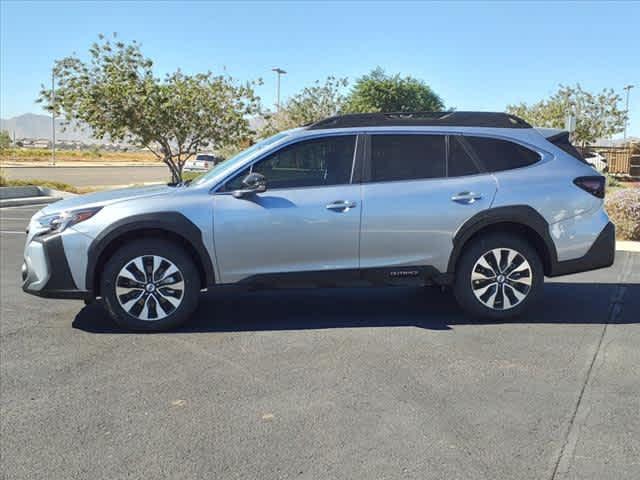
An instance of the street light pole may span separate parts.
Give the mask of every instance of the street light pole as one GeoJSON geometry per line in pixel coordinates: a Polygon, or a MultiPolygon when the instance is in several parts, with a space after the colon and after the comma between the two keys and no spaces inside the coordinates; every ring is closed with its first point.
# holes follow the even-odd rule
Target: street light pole
{"type": "Polygon", "coordinates": [[[276,67],[272,69],[276,74],[277,78],[276,95],[276,108],[279,113],[280,110],[280,79],[281,75],[288,73],[282,69],[278,67],[276,67]]]}
{"type": "Polygon", "coordinates": [[[630,84],[631,85],[627,85],[622,89],[626,91],[626,103],[625,114],[626,116],[625,121],[624,136],[624,140],[626,140],[627,136],[627,127],[629,118],[629,96],[630,90],[635,86],[630,84]]]}
{"type": "MultiPolygon", "coordinates": [[[[55,141],[56,143],[55,132],[55,111],[53,108],[52,113],[52,165],[55,166],[56,162],[55,141]]],[[[55,103],[55,73],[52,69],[51,83],[52,87],[52,103],[55,103]]]]}

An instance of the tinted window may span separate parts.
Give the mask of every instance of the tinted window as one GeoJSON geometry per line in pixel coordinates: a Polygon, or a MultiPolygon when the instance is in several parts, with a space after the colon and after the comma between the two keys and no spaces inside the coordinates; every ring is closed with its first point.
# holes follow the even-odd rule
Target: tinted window
{"type": "Polygon", "coordinates": [[[479,173],[478,169],[471,157],[464,148],[460,140],[454,136],[450,136],[450,143],[448,173],[448,177],[455,177],[469,175],[473,175],[479,173]]]}
{"type": "Polygon", "coordinates": [[[300,142],[284,148],[255,164],[251,170],[246,169],[226,184],[226,191],[240,189],[243,178],[251,171],[266,176],[268,189],[287,188],[293,188],[347,184],[350,180],[356,140],[356,136],[333,136],[320,139],[300,142]]]}
{"type": "Polygon", "coordinates": [[[472,137],[464,136],[465,140],[469,143],[482,163],[488,171],[497,171],[506,170],[524,167],[532,164],[540,160],[539,154],[522,146],[512,142],[492,138],[480,137],[472,137]]]}
{"type": "Polygon", "coordinates": [[[446,176],[445,165],[445,137],[438,135],[371,135],[371,181],[388,181],[435,178],[446,176]]]}

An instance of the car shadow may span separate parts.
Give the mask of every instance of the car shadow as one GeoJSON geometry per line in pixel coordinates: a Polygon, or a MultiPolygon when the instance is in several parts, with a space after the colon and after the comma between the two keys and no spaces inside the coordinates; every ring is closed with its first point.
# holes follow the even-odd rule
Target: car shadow
{"type": "MultiPolygon", "coordinates": [[[[449,290],[442,293],[438,288],[395,288],[305,289],[279,290],[250,292],[233,289],[217,289],[203,294],[200,305],[190,321],[171,333],[266,331],[374,327],[415,327],[436,330],[448,330],[457,325],[506,323],[476,318],[462,312],[449,290]]],[[[640,323],[640,284],[586,283],[568,283],[555,282],[545,284],[544,293],[539,302],[524,315],[508,322],[527,324],[588,324],[621,323],[640,323]],[[624,301],[623,311],[612,315],[612,306],[624,301]]],[[[99,302],[82,308],[73,322],[73,327],[90,333],[127,333],[114,324],[99,302]]]]}

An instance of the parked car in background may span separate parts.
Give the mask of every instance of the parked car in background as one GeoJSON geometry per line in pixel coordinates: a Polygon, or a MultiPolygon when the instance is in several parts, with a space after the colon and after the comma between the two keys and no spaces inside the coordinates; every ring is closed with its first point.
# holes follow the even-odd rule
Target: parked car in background
{"type": "Polygon", "coordinates": [[[588,150],[583,151],[583,156],[586,162],[591,165],[600,172],[604,173],[608,173],[608,166],[607,159],[603,155],[596,151],[588,150]]]}
{"type": "Polygon", "coordinates": [[[208,171],[216,165],[224,160],[224,159],[211,153],[201,153],[197,154],[195,158],[186,162],[184,166],[183,171],[190,172],[204,172],[208,171]]]}
{"type": "Polygon", "coordinates": [[[520,314],[543,295],[543,278],[607,267],[614,263],[615,229],[604,209],[605,178],[588,165],[568,141],[568,134],[535,129],[519,118],[502,113],[454,112],[421,113],[344,115],[280,133],[258,143],[189,183],[93,193],[53,203],[34,215],[28,228],[22,272],[24,292],[52,298],[102,299],[111,316],[125,328],[150,331],[169,329],[187,320],[198,304],[201,290],[232,284],[256,287],[363,286],[450,286],[460,306],[472,316],[503,320],[520,314]]]}

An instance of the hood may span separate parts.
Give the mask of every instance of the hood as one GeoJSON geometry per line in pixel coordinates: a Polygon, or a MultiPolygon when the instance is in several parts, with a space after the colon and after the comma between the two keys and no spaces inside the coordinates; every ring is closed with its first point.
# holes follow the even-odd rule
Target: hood
{"type": "Polygon", "coordinates": [[[89,207],[110,205],[118,202],[127,201],[143,198],[162,195],[169,195],[175,193],[181,187],[170,187],[165,184],[140,187],[135,187],[104,191],[71,197],[52,203],[39,212],[45,214],[48,214],[68,210],[89,207]]]}

